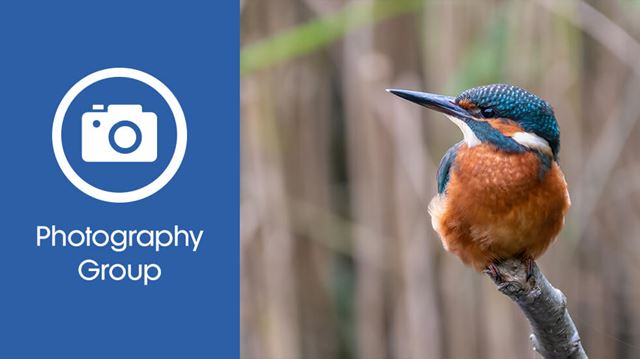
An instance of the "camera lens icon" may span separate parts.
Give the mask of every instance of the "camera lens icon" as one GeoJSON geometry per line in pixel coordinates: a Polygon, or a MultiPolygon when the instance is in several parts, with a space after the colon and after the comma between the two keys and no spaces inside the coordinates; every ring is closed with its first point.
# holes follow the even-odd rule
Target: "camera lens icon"
{"type": "MultiPolygon", "coordinates": [[[[117,123],[109,130],[109,142],[112,148],[118,152],[124,154],[132,153],[140,146],[142,134],[139,127],[133,122],[125,120],[117,123]],[[116,139],[116,134],[118,134],[118,139],[116,139]]],[[[96,120],[94,123],[95,128],[95,122],[100,122],[96,120]]]]}
{"type": "Polygon", "coordinates": [[[109,105],[104,112],[104,105],[93,105],[93,112],[87,112],[82,115],[82,132],[81,137],[82,159],[86,162],[154,162],[157,158],[157,115],[152,112],[143,112],[141,105],[135,104],[109,105]]]}

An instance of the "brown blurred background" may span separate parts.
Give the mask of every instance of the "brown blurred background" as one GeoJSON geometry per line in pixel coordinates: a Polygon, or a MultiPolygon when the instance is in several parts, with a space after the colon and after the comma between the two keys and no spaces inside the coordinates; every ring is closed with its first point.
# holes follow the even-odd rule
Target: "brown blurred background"
{"type": "Polygon", "coordinates": [[[385,93],[384,88],[395,87],[454,95],[469,87],[500,82],[516,84],[540,95],[554,106],[562,133],[561,164],[568,180],[573,203],[563,233],[539,263],[550,281],[567,295],[569,307],[590,358],[640,358],[640,164],[640,72],[640,1],[623,0],[595,1],[543,0],[535,1],[299,0],[241,0],[241,356],[246,359],[349,358],[533,358],[528,340],[529,326],[515,305],[496,291],[489,279],[462,265],[456,257],[445,252],[431,227],[426,207],[436,190],[435,175],[438,162],[448,147],[461,139],[459,130],[442,116],[385,93]]]}

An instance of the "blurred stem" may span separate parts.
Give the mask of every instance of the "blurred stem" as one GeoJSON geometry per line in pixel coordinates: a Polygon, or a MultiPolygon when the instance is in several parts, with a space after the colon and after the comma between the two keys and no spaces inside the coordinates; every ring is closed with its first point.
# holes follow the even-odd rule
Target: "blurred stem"
{"type": "Polygon", "coordinates": [[[240,53],[240,72],[241,76],[290,60],[299,56],[313,52],[335,41],[351,31],[366,25],[396,16],[414,11],[420,8],[423,4],[423,0],[379,0],[374,2],[351,2],[338,12],[316,19],[277,34],[255,43],[243,46],[240,53]]]}
{"type": "Polygon", "coordinates": [[[575,191],[580,195],[577,207],[579,228],[577,234],[568,238],[574,238],[574,248],[583,237],[588,227],[587,223],[593,216],[609,181],[614,168],[623,153],[625,145],[629,140],[640,117],[640,103],[636,100],[637,94],[640,90],[640,65],[637,61],[640,57],[640,43],[623,28],[585,1],[572,1],[558,2],[551,0],[536,0],[539,4],[549,11],[563,18],[591,37],[629,67],[635,76],[630,79],[624,92],[625,96],[621,104],[616,106],[619,110],[612,113],[589,150],[584,164],[598,164],[598,166],[586,166],[575,191]]]}
{"type": "Polygon", "coordinates": [[[473,87],[482,84],[500,82],[505,82],[505,76],[506,60],[509,56],[507,45],[509,40],[510,32],[508,28],[508,12],[511,6],[512,2],[506,2],[498,5],[475,41],[472,42],[462,53],[461,59],[457,66],[456,70],[446,86],[448,93],[458,93],[467,88],[473,87]]]}

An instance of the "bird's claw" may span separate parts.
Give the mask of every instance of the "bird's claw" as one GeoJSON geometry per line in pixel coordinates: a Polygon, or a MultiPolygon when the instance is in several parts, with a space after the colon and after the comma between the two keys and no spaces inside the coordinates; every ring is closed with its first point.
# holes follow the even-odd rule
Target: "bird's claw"
{"type": "Polygon", "coordinates": [[[534,269],[535,263],[533,259],[529,257],[527,257],[522,260],[525,262],[526,266],[526,280],[528,283],[530,279],[533,278],[534,274],[534,269]]]}
{"type": "Polygon", "coordinates": [[[483,272],[491,277],[494,281],[495,282],[499,283],[503,282],[503,280],[502,276],[497,267],[494,263],[490,263],[483,271],[483,272]]]}

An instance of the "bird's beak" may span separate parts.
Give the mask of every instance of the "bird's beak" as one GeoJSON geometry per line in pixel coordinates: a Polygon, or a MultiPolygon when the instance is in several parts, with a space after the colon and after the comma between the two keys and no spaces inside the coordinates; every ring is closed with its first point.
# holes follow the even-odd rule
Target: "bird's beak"
{"type": "Polygon", "coordinates": [[[400,89],[387,89],[386,91],[405,99],[433,110],[461,119],[470,118],[472,117],[466,110],[455,103],[455,98],[441,95],[400,89]]]}

